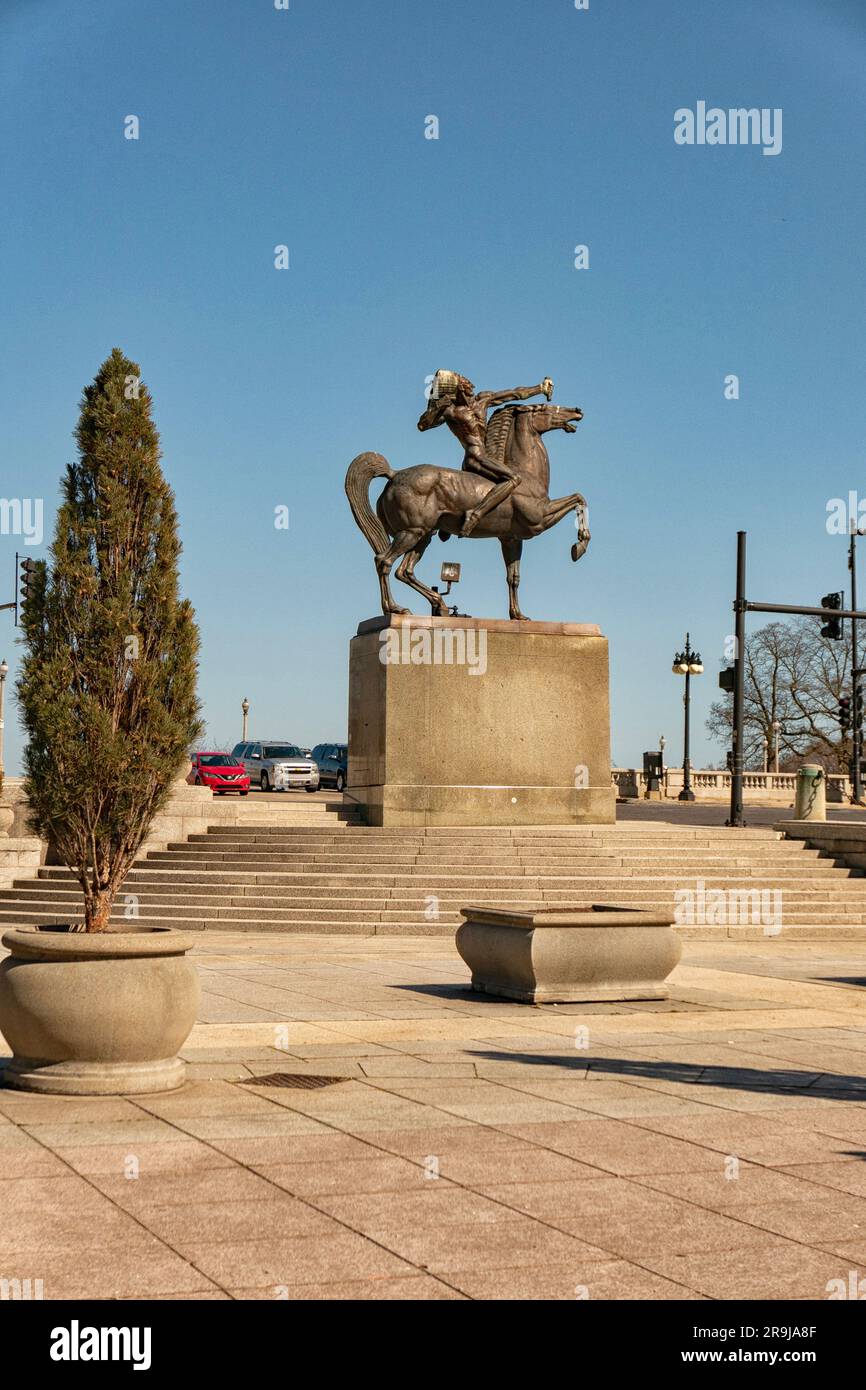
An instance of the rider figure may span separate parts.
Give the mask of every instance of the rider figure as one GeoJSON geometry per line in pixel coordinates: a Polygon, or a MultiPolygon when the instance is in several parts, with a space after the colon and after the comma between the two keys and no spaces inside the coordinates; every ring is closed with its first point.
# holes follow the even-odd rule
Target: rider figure
{"type": "Polygon", "coordinates": [[[466,512],[460,536],[469,536],[481,518],[514,492],[522,478],[505,464],[493,461],[486,454],[487,411],[497,406],[543,394],[550,401],[554,384],[548,376],[536,387],[521,387],[508,391],[487,391],[475,393],[474,385],[466,378],[454,373],[440,370],[436,374],[427,408],[418,421],[418,430],[426,430],[446,423],[465,449],[462,468],[488,479],[495,484],[476,507],[466,512]]]}

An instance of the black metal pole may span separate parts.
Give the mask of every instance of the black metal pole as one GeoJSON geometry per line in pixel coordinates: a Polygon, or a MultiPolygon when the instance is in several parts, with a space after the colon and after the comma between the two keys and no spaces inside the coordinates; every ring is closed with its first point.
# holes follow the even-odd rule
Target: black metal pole
{"type": "Polygon", "coordinates": [[[735,658],[734,707],[733,711],[731,796],[729,826],[744,827],[743,802],[744,737],[744,657],[746,602],[746,531],[739,531],[737,535],[737,563],[735,613],[735,658]]]}
{"type": "MultiPolygon", "coordinates": [[[[852,778],[852,799],[855,804],[860,804],[862,797],[861,771],[860,767],[862,735],[858,719],[858,698],[859,684],[858,663],[857,620],[852,618],[851,623],[852,695],[852,759],[853,763],[852,778]]],[[[855,520],[851,526],[849,561],[851,577],[851,607],[854,612],[857,608],[856,563],[856,541],[857,529],[855,520]]]]}
{"type": "Polygon", "coordinates": [[[684,653],[686,665],[684,699],[684,744],[683,767],[683,787],[677,800],[691,802],[695,799],[690,780],[690,674],[689,667],[693,653],[690,647],[690,634],[687,633],[684,653]]]}

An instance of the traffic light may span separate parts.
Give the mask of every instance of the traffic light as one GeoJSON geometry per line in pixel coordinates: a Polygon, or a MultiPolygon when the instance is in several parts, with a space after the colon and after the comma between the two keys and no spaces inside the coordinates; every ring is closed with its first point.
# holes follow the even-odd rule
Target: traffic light
{"type": "MultiPolygon", "coordinates": [[[[842,640],[842,620],[838,618],[829,618],[825,625],[821,629],[821,635],[826,638],[837,640],[842,640]]],[[[844,596],[841,591],[825,595],[821,601],[821,607],[825,609],[842,609],[844,596]]]]}
{"type": "Polygon", "coordinates": [[[24,556],[19,559],[18,569],[19,573],[19,586],[18,610],[15,620],[19,619],[28,601],[32,597],[36,574],[40,562],[30,557],[24,556]]]}
{"type": "Polygon", "coordinates": [[[718,682],[720,689],[729,694],[734,693],[735,687],[735,669],[732,667],[722,669],[719,673],[718,682]]]}
{"type": "Polygon", "coordinates": [[[733,773],[734,771],[734,755],[733,750],[728,750],[726,756],[726,767],[728,772],[733,773]]]}
{"type": "Polygon", "coordinates": [[[839,698],[838,713],[838,719],[843,736],[847,733],[851,723],[851,699],[847,696],[843,696],[839,698]]]}
{"type": "Polygon", "coordinates": [[[853,722],[856,729],[861,729],[863,724],[863,692],[858,682],[854,687],[853,704],[853,722]]]}

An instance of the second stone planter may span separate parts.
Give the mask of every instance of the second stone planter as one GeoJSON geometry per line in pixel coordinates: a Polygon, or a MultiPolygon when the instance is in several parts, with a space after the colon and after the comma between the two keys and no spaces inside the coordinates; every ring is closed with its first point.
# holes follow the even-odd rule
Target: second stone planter
{"type": "Polygon", "coordinates": [[[461,909],[464,920],[456,934],[457,950],[472,972],[472,989],[526,1003],[556,1002],[567,1003],[667,999],[666,980],[680,959],[682,947],[672,928],[673,915],[600,904],[583,907],[506,911],[471,905],[461,909]]]}

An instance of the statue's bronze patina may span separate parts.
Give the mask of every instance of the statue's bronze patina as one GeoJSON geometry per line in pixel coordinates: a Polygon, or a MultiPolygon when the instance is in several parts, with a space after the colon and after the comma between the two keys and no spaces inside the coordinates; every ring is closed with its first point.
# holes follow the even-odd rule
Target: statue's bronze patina
{"type": "Polygon", "coordinates": [[[441,370],[435,376],[427,408],[418,421],[420,431],[447,424],[465,449],[462,470],[421,465],[394,472],[383,455],[366,451],[351,461],[344,485],[355,520],[373,548],[384,614],[409,612],[395,603],[388,584],[391,567],[400,558],[395,576],[419,592],[430,604],[434,615],[445,616],[448,611],[442,595],[418,581],[413,569],[436,533],[444,540],[451,535],[499,538],[507,572],[510,619],[523,619],[518,603],[519,567],[523,541],[546,531],[574,510],[579,536],[571,551],[573,561],[582,557],[590,540],[584,496],[576,492],[556,500],[549,497],[549,459],[542,435],[557,428],[573,434],[582,410],[549,404],[554,385],[548,376],[538,386],[477,392],[468,378],[441,370]],[[373,510],[369,500],[369,485],[376,476],[389,479],[373,510]],[[540,393],[547,397],[547,405],[516,404],[540,393]],[[488,422],[488,410],[499,407],[488,422]]]}

